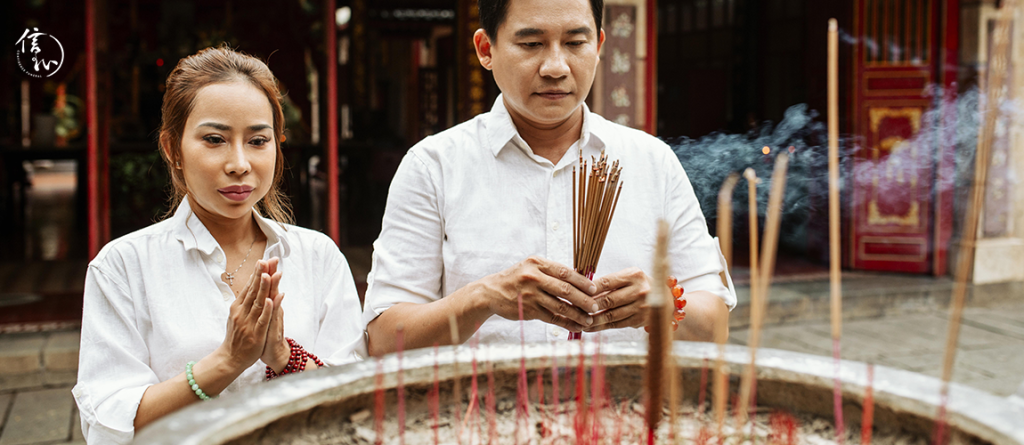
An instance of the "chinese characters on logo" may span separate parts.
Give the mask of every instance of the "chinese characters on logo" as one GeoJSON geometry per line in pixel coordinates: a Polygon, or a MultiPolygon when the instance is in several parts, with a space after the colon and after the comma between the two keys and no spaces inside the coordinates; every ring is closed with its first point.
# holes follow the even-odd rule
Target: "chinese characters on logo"
{"type": "Polygon", "coordinates": [[[26,28],[22,35],[15,44],[16,48],[16,59],[22,71],[31,76],[39,78],[52,76],[60,69],[64,60],[64,51],[60,42],[54,37],[35,28],[30,29],[26,28]]]}

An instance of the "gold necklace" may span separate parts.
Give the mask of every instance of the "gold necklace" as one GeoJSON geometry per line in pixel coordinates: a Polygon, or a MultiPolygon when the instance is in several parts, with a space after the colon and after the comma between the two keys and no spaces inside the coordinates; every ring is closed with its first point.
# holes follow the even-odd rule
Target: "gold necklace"
{"type": "Polygon", "coordinates": [[[242,262],[236,269],[236,270],[230,273],[224,272],[221,277],[223,281],[228,282],[229,286],[233,286],[233,281],[235,277],[235,273],[237,273],[245,263],[251,252],[255,242],[258,237],[254,237],[254,238],[246,255],[242,262]]]}

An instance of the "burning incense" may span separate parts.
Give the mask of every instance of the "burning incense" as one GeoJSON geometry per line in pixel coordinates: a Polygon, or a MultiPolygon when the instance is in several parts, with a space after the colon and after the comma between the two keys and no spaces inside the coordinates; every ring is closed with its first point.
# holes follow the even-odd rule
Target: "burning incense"
{"type": "Polygon", "coordinates": [[[941,401],[936,425],[935,444],[942,445],[945,440],[945,413],[949,390],[949,382],[952,375],[963,309],[965,303],[967,282],[971,275],[974,258],[979,220],[984,201],[989,166],[991,162],[991,151],[1005,82],[1009,65],[1011,27],[1013,23],[1013,13],[1016,8],[1016,0],[1004,0],[993,31],[991,55],[987,72],[985,109],[983,115],[983,126],[979,132],[975,163],[974,180],[962,236],[962,252],[957,260],[957,265],[942,372],[941,401]]]}
{"type": "Polygon", "coordinates": [[[735,186],[739,180],[739,176],[735,173],[731,173],[726,179],[721,188],[718,197],[718,215],[717,228],[716,232],[719,239],[721,250],[728,266],[732,265],[732,256],[733,252],[732,241],[732,219],[733,215],[732,202],[732,197],[735,186]]]}
{"type": "MultiPolygon", "coordinates": [[[[598,160],[592,160],[590,167],[584,160],[580,151],[580,166],[578,176],[576,168],[573,172],[573,252],[574,270],[589,279],[593,278],[617,204],[621,192],[620,175],[622,170],[618,165],[618,161],[609,164],[607,156],[602,152],[598,160]]],[[[580,339],[580,334],[571,332],[569,339],[580,339]]]]}
{"type": "Polygon", "coordinates": [[[762,306],[760,295],[760,276],[758,256],[758,220],[757,187],[759,181],[753,168],[747,168],[743,174],[748,183],[748,190],[750,254],[750,327],[748,335],[748,347],[751,356],[750,362],[746,367],[742,376],[737,412],[738,424],[744,424],[747,420],[747,413],[754,377],[756,354],[756,350],[759,344],[761,315],[762,306]]]}
{"type": "Polygon", "coordinates": [[[668,280],[668,249],[669,229],[667,221],[659,220],[653,265],[653,278],[654,285],[646,301],[649,307],[648,319],[649,333],[646,384],[647,393],[645,395],[647,399],[646,416],[649,442],[653,442],[653,434],[661,419],[666,356],[670,346],[670,321],[671,299],[667,287],[660,285],[668,280]]]}
{"type": "Polygon", "coordinates": [[[830,19],[828,34],[828,139],[829,211],[830,278],[831,334],[833,343],[834,371],[834,411],[837,439],[841,444],[844,433],[844,428],[840,374],[840,355],[842,311],[842,304],[840,258],[840,220],[838,148],[839,131],[838,126],[839,117],[838,92],[838,25],[836,19],[830,19]]]}
{"type": "MultiPolygon", "coordinates": [[[[453,354],[456,358],[453,362],[453,370],[455,377],[453,380],[453,405],[456,413],[461,412],[461,379],[459,376],[459,360],[457,360],[458,353],[460,342],[461,344],[457,319],[453,313],[449,313],[449,323],[451,340],[453,347],[453,354]]],[[[456,431],[462,431],[463,426],[459,417],[455,415],[456,431]]],[[[461,432],[459,437],[461,438],[461,432]]]]}

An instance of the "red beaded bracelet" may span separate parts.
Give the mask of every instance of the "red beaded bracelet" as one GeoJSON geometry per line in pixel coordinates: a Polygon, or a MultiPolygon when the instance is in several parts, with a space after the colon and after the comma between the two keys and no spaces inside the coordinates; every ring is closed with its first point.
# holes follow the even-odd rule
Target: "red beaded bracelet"
{"type": "Polygon", "coordinates": [[[310,358],[319,367],[324,367],[323,362],[315,355],[306,351],[294,340],[290,338],[285,338],[290,346],[290,357],[288,362],[281,373],[277,373],[268,365],[266,368],[266,380],[270,380],[285,374],[301,372],[305,370],[306,363],[310,358]]]}

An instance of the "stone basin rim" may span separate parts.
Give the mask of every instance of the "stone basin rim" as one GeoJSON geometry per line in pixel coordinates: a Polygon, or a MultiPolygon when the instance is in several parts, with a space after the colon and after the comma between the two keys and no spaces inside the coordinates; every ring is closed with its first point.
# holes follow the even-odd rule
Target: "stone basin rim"
{"type": "MultiPolygon", "coordinates": [[[[156,444],[196,444],[223,443],[263,427],[282,417],[373,391],[373,382],[379,360],[372,359],[290,376],[253,387],[247,391],[192,405],[154,423],[137,434],[135,443],[156,444]]],[[[947,412],[950,425],[995,444],[1024,445],[1024,406],[998,396],[951,382],[947,412]]],[[[920,374],[876,365],[874,372],[875,403],[926,418],[934,417],[940,400],[941,380],[920,374]]],[[[829,357],[759,347],[756,361],[758,378],[826,388],[833,386],[834,361],[829,357]]],[[[527,369],[549,367],[553,356],[560,366],[576,366],[580,350],[577,342],[559,344],[502,344],[480,345],[475,354],[479,362],[493,361],[495,371],[517,370],[521,359],[525,358],[527,369]]],[[[464,377],[472,374],[473,351],[468,345],[438,347],[436,357],[442,381],[457,376],[464,377]]],[[[415,385],[433,381],[434,347],[404,352],[402,359],[405,385],[415,385]]],[[[706,358],[711,365],[719,354],[716,344],[675,341],[672,347],[677,366],[684,368],[701,368],[706,358]]],[[[641,364],[646,360],[646,343],[602,343],[599,348],[606,366],[641,364]]],[[[867,381],[866,363],[843,360],[839,369],[845,401],[861,401],[867,381]]],[[[750,350],[743,346],[726,344],[724,359],[732,373],[737,373],[750,361],[750,350]]],[[[391,354],[380,359],[386,389],[394,387],[399,363],[398,354],[391,354]]],[[[589,365],[598,345],[587,341],[582,349],[589,365]]]]}

